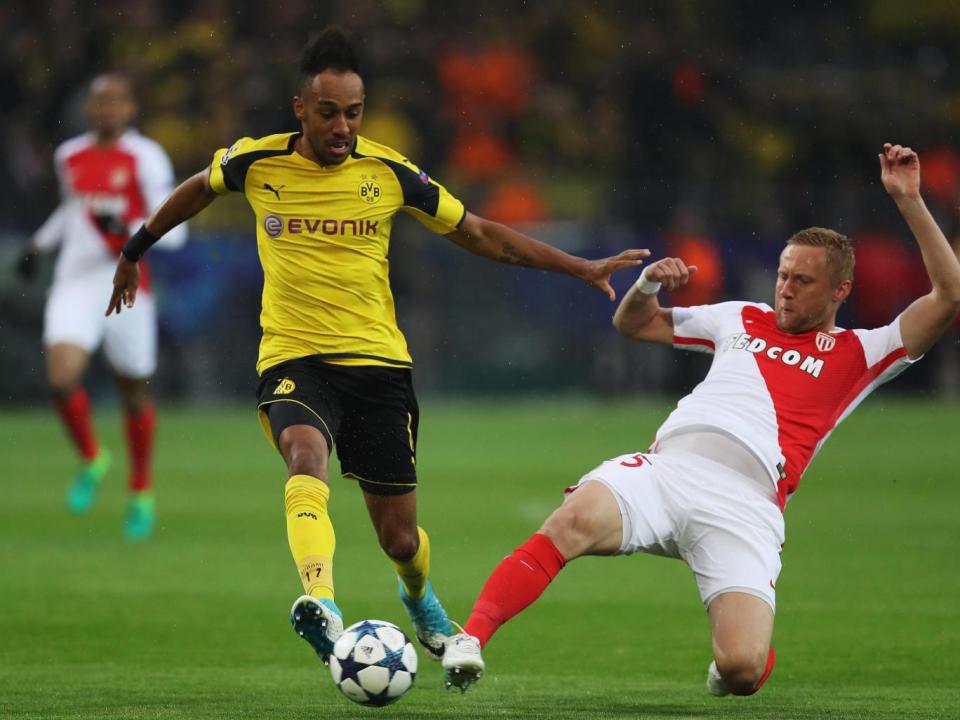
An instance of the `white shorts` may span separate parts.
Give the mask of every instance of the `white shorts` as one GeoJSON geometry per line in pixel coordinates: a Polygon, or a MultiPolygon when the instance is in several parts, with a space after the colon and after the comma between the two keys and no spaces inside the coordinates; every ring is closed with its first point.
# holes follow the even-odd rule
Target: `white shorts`
{"type": "Polygon", "coordinates": [[[121,376],[138,379],[150,377],[155,372],[157,361],[157,326],[155,301],[151,293],[139,291],[133,308],[124,307],[121,313],[106,318],[104,314],[112,292],[112,270],[109,275],[98,273],[87,275],[80,279],[57,283],[51,288],[45,310],[43,341],[45,347],[61,343],[74,344],[92,353],[103,343],[106,357],[112,368],[121,376]]]}
{"type": "Polygon", "coordinates": [[[693,572],[705,607],[720,593],[731,591],[743,592],[762,598],[775,612],[775,585],[781,569],[780,551],[784,541],[784,520],[771,489],[718,463],[687,452],[672,451],[668,453],[641,453],[624,455],[607,461],[584,475],[579,484],[593,480],[601,482],[611,489],[619,506],[623,523],[622,555],[642,552],[683,559],[693,572]]]}

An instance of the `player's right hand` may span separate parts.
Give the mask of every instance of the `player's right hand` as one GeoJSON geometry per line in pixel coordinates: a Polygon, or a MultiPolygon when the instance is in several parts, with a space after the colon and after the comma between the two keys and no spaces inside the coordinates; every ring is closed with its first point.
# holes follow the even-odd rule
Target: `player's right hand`
{"type": "Polygon", "coordinates": [[[39,256],[37,252],[32,249],[27,249],[18,260],[15,267],[16,274],[21,280],[28,281],[33,280],[37,273],[39,256]]]}
{"type": "Polygon", "coordinates": [[[606,293],[611,302],[616,299],[616,295],[608,280],[613,272],[630,267],[635,267],[641,265],[646,257],[650,256],[650,251],[646,249],[633,249],[623,251],[616,256],[593,260],[583,260],[575,275],[588,284],[606,293]]]}
{"type": "Polygon", "coordinates": [[[881,180],[888,193],[895,199],[902,197],[915,199],[920,197],[920,165],[917,153],[910,148],[898,144],[884,143],[883,151],[879,156],[881,168],[881,180]]]}
{"type": "Polygon", "coordinates": [[[645,277],[652,282],[658,282],[662,284],[663,289],[670,290],[680,288],[687,284],[690,278],[698,269],[696,265],[686,265],[682,259],[668,257],[657,261],[647,266],[644,271],[645,277]]]}
{"type": "Polygon", "coordinates": [[[129,229],[126,223],[122,218],[112,214],[106,213],[102,214],[97,214],[93,215],[93,219],[96,225],[105,233],[113,235],[120,235],[126,238],[129,234],[129,229]]]}
{"type": "Polygon", "coordinates": [[[113,292],[105,314],[107,317],[115,311],[119,315],[124,304],[128,308],[133,308],[140,280],[140,275],[138,264],[130,261],[121,253],[113,281],[113,292]]]}

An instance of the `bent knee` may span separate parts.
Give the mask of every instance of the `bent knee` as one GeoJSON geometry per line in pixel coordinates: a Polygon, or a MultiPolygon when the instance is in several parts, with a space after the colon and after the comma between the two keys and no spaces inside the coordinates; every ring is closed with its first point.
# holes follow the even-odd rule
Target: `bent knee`
{"type": "Polygon", "coordinates": [[[575,555],[582,554],[591,539],[591,533],[589,520],[579,508],[566,504],[554,511],[546,520],[539,531],[544,534],[561,550],[565,556],[570,552],[575,555]]]}
{"type": "Polygon", "coordinates": [[[326,463],[322,453],[313,447],[304,445],[294,445],[284,456],[287,462],[288,470],[291,475],[309,475],[326,481],[326,463]]]}
{"type": "Polygon", "coordinates": [[[47,381],[51,392],[56,400],[66,399],[81,385],[82,375],[76,373],[68,370],[59,371],[51,369],[48,373],[47,381]]]}
{"type": "Polygon", "coordinates": [[[51,395],[54,401],[58,403],[67,401],[79,386],[79,383],[57,382],[50,380],[49,384],[51,395]]]}
{"type": "Polygon", "coordinates": [[[618,506],[607,488],[596,482],[597,487],[590,487],[591,483],[581,487],[545,521],[539,532],[548,536],[567,560],[588,554],[610,555],[618,551],[622,540],[622,522],[618,506]]]}
{"type": "Polygon", "coordinates": [[[755,650],[739,650],[727,653],[721,652],[717,653],[716,660],[717,669],[729,690],[735,695],[749,695],[756,691],[757,686],[764,674],[766,668],[768,653],[768,648],[759,648],[755,650]]]}
{"type": "Polygon", "coordinates": [[[411,533],[405,532],[392,532],[380,535],[378,539],[383,552],[392,559],[398,562],[406,562],[412,559],[416,554],[419,547],[419,535],[415,532],[411,533]]]}
{"type": "Polygon", "coordinates": [[[326,443],[322,435],[317,430],[311,433],[301,432],[292,427],[284,430],[279,437],[279,448],[291,475],[301,474],[310,475],[326,481],[327,459],[327,450],[326,443]]]}

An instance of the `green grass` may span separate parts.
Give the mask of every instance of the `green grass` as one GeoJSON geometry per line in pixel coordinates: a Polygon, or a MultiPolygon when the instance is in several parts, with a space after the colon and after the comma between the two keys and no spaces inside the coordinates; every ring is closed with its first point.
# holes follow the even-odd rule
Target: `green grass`
{"type": "MultiPolygon", "coordinates": [[[[167,409],[161,413],[156,465],[159,532],[154,541],[137,545],[121,539],[124,464],[118,417],[109,411],[98,416],[99,431],[118,459],[90,516],[68,517],[62,498],[74,462],[51,413],[0,413],[4,469],[0,507],[0,717],[7,718],[441,718],[960,718],[960,553],[957,406],[906,404],[879,397],[867,402],[834,436],[809,471],[788,511],[784,569],[778,584],[777,671],[762,692],[751,698],[712,699],[702,686],[710,656],[708,626],[691,576],[682,562],[644,556],[580,560],[568,566],[538,603],[504,627],[485,651],[489,674],[466,696],[443,692],[440,668],[423,659],[416,685],[402,702],[381,711],[354,706],[336,692],[325,670],[287,626],[287,609],[301,589],[286,546],[282,509],[283,466],[262,438],[252,412],[167,409]]],[[[454,617],[463,620],[490,569],[533,531],[560,499],[560,490],[602,459],[646,445],[669,406],[649,401],[614,404],[565,402],[428,405],[424,409],[420,446],[420,520],[432,535],[435,586],[454,617]]],[[[335,478],[331,509],[338,537],[336,573],[339,603],[350,621],[378,616],[407,626],[388,564],[378,551],[356,486],[335,478]]]]}

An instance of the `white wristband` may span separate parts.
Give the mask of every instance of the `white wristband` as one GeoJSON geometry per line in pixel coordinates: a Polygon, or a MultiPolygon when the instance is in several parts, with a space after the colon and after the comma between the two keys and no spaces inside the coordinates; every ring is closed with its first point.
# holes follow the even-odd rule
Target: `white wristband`
{"type": "Polygon", "coordinates": [[[658,293],[661,288],[662,283],[649,280],[646,276],[646,268],[641,274],[634,286],[642,293],[648,295],[652,295],[658,293]]]}

